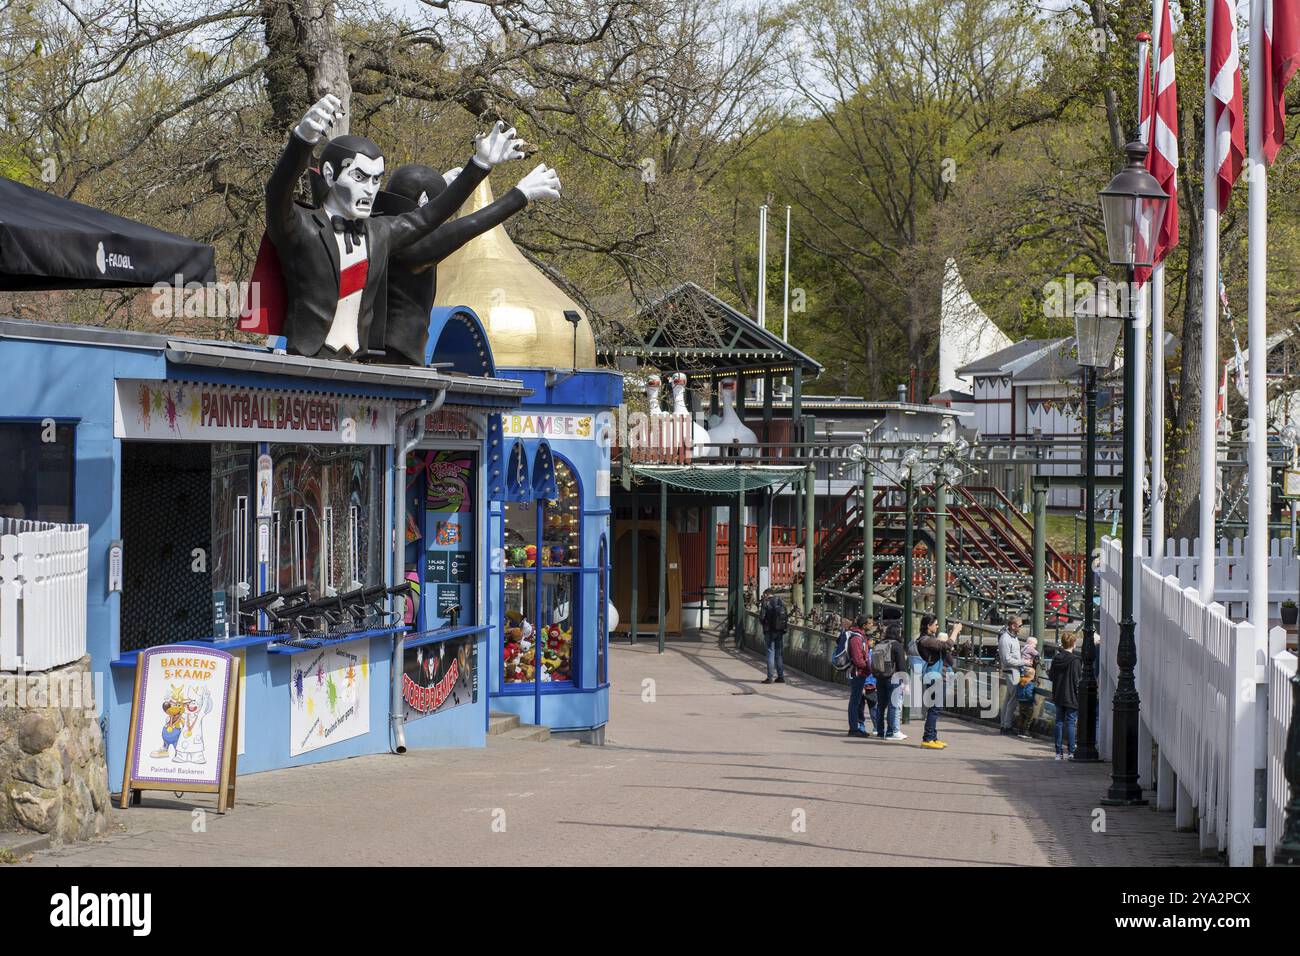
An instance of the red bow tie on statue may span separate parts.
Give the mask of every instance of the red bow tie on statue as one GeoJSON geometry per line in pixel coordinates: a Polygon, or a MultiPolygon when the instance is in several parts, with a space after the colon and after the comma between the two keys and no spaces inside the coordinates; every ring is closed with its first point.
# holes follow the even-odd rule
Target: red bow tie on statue
{"type": "Polygon", "coordinates": [[[348,253],[352,253],[354,243],[360,245],[366,234],[365,219],[350,219],[336,215],[331,217],[331,221],[335,234],[344,234],[345,248],[348,253]]]}

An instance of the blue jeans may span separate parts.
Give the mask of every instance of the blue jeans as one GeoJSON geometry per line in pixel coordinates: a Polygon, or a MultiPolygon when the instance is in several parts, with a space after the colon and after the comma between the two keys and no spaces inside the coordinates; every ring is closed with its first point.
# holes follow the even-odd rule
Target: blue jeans
{"type": "Polygon", "coordinates": [[[1057,707],[1054,729],[1056,755],[1063,755],[1067,752],[1062,749],[1063,731],[1068,745],[1068,754],[1074,754],[1076,747],[1076,732],[1078,717],[1078,708],[1057,707]]]}
{"type": "Polygon", "coordinates": [[[937,721],[942,712],[942,705],[944,688],[942,670],[931,669],[924,672],[922,678],[922,689],[923,701],[926,705],[925,722],[922,741],[934,741],[938,739],[937,730],[937,721]]]}
{"type": "Polygon", "coordinates": [[[862,701],[866,676],[850,676],[850,696],[848,706],[848,721],[849,731],[865,733],[865,724],[861,721],[862,701]]]}
{"type": "Polygon", "coordinates": [[[902,674],[896,674],[889,680],[877,679],[877,704],[875,724],[878,735],[882,737],[891,736],[898,732],[899,700],[901,696],[901,682],[906,676],[902,674]]]}
{"type": "Polygon", "coordinates": [[[769,681],[773,676],[774,667],[778,676],[784,679],[783,648],[784,632],[765,631],[767,677],[769,681]]]}

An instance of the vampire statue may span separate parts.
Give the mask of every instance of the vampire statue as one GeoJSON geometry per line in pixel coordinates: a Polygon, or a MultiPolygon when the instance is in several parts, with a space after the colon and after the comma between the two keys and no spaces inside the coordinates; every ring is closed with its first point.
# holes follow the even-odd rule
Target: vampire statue
{"type": "MultiPolygon", "coordinates": [[[[240,326],[248,331],[283,332],[290,353],[323,357],[368,357],[372,323],[384,314],[388,258],[423,239],[455,212],[494,165],[523,156],[520,141],[500,123],[476,142],[476,152],[454,183],[426,204],[404,214],[370,218],[384,172],[384,157],[375,143],[362,136],[340,136],[328,141],[320,157],[320,207],[299,206],[292,198],[297,184],[309,165],[313,148],[329,130],[342,107],[338,98],[328,94],[313,106],[294,130],[267,184],[267,234],[282,275],[284,300],[280,329],[270,313],[240,326]]],[[[263,254],[268,251],[264,242],[253,278],[265,277],[263,254]]]]}
{"type": "MultiPolygon", "coordinates": [[[[429,331],[430,313],[435,296],[438,263],[475,237],[496,226],[537,198],[559,198],[561,184],[555,171],[541,164],[531,171],[512,189],[492,204],[439,226],[436,230],[393,254],[388,271],[386,327],[376,321],[371,327],[371,349],[385,354],[376,360],[391,364],[425,365],[429,331]]],[[[467,173],[459,168],[442,174],[425,165],[407,165],[394,172],[385,191],[380,192],[375,204],[375,217],[404,215],[438,201],[449,192],[459,192],[467,173]]],[[[475,186],[483,178],[474,175],[475,186]]]]}

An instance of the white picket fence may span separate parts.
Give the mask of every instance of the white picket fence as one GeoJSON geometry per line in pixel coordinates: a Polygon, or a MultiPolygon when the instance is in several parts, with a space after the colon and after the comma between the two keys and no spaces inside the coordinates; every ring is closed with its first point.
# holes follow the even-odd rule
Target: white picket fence
{"type": "Polygon", "coordinates": [[[43,671],[78,659],[86,654],[88,525],[65,525],[0,518],[0,671],[43,671]]]}
{"type": "MultiPolygon", "coordinates": [[[[1277,651],[1284,647],[1285,633],[1277,627],[1266,641],[1257,641],[1252,625],[1232,622],[1221,603],[1203,604],[1196,587],[1187,585],[1177,574],[1163,575],[1146,561],[1141,567],[1137,596],[1137,681],[1143,728],[1176,778],[1171,786],[1199,815],[1202,846],[1227,850],[1230,865],[1250,866],[1256,845],[1266,842],[1266,834],[1255,818],[1257,770],[1265,770],[1267,762],[1259,736],[1265,729],[1270,697],[1266,665],[1270,643],[1277,651]]],[[[1121,557],[1119,542],[1108,541],[1103,547],[1101,576],[1101,734],[1098,742],[1104,756],[1110,756],[1112,727],[1111,709],[1118,679],[1117,650],[1119,636],[1121,557]]],[[[1139,754],[1139,772],[1143,786],[1151,789],[1151,753],[1139,754]]]]}
{"type": "Polygon", "coordinates": [[[1272,864],[1276,848],[1281,838],[1285,817],[1285,808],[1290,798],[1290,789],[1283,770],[1283,764],[1289,727],[1293,708],[1293,692],[1290,681],[1297,669],[1296,655],[1284,650],[1271,656],[1268,667],[1269,707],[1267,739],[1267,783],[1268,795],[1266,838],[1266,854],[1268,863],[1272,864]]]}
{"type": "MultiPolygon", "coordinates": [[[[1214,563],[1215,601],[1223,605],[1228,616],[1234,620],[1248,617],[1249,580],[1248,537],[1220,539],[1214,563]]],[[[1279,619],[1279,603],[1284,600],[1296,600],[1300,589],[1300,563],[1289,543],[1275,538],[1270,541],[1268,569],[1269,619],[1279,619]]],[[[1176,575],[1183,586],[1199,586],[1200,573],[1199,540],[1171,539],[1166,540],[1164,556],[1152,562],[1162,573],[1176,575]]],[[[1144,542],[1146,556],[1151,554],[1150,540],[1144,542]]]]}

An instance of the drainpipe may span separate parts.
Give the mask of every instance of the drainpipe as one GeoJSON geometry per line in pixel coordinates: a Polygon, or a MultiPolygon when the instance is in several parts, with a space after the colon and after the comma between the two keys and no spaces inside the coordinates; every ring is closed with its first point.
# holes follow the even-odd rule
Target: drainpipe
{"type": "MultiPolygon", "coordinates": [[[[394,448],[397,458],[394,471],[393,500],[394,523],[389,587],[396,587],[404,578],[405,529],[407,520],[405,491],[407,454],[424,438],[426,416],[436,413],[444,404],[447,388],[443,386],[434,399],[408,411],[398,418],[395,431],[394,448]],[[405,438],[408,425],[414,421],[415,429],[410,439],[405,438]]],[[[392,660],[390,718],[393,741],[392,752],[398,754],[406,753],[401,687],[401,678],[404,671],[405,628],[396,635],[392,660]]],[[[393,620],[400,620],[399,608],[404,599],[398,595],[391,595],[389,608],[396,616],[393,620]]]]}

